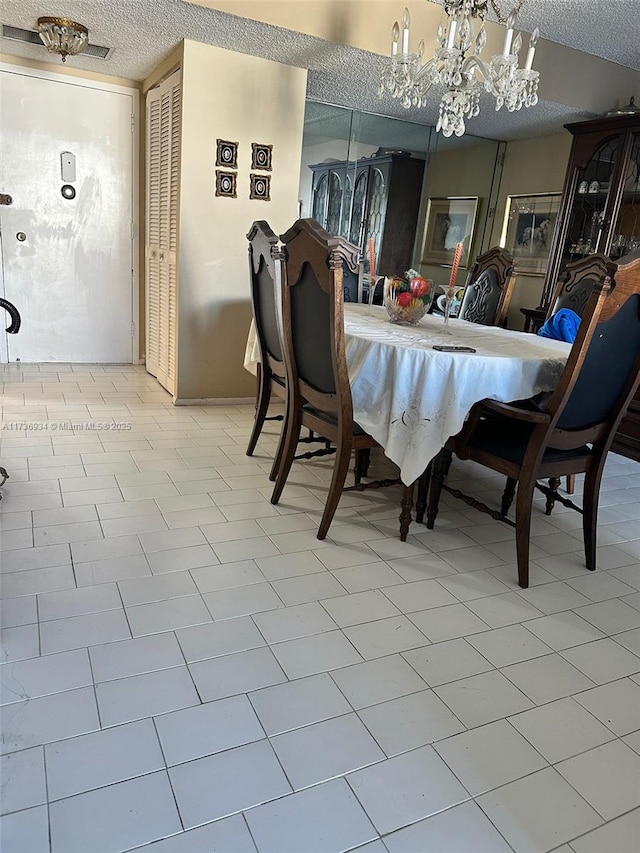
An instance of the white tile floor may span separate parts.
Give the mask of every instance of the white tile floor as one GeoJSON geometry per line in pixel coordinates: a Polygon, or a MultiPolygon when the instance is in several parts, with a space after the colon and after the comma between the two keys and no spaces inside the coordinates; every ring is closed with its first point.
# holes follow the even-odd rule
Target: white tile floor
{"type": "MultiPolygon", "coordinates": [[[[640,839],[640,465],[610,455],[601,493],[599,571],[589,575],[583,565],[579,516],[559,506],[548,519],[537,501],[532,532],[532,585],[526,592],[517,586],[512,530],[445,496],[435,531],[413,524],[407,543],[398,541],[398,489],[344,495],[326,541],[315,539],[330,469],[326,461],[296,463],[281,503],[273,508],[267,478],[279,424],[269,422],[254,458],[244,455],[253,406],[177,408],[143,368],[57,365],[5,366],[0,456],[11,475],[0,504],[2,589],[2,796],[2,853],[103,853],[139,849],[155,853],[312,853],[355,850],[367,853],[490,853],[558,850],[562,853],[636,853],[640,839]]],[[[455,463],[450,478],[497,502],[503,480],[482,469],[455,463]]]]}

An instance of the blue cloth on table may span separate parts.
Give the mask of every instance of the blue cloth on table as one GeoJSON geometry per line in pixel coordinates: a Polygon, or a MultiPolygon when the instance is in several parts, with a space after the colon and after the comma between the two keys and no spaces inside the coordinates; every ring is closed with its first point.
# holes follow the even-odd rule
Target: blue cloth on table
{"type": "Polygon", "coordinates": [[[563,308],[558,311],[547,320],[537,333],[540,336],[572,343],[575,341],[581,321],[580,317],[574,310],[563,308]]]}

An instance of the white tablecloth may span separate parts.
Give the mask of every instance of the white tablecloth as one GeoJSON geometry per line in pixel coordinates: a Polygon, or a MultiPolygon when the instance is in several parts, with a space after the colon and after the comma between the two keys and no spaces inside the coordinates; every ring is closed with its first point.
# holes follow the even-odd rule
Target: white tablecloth
{"type": "MultiPolygon", "coordinates": [[[[391,325],[384,307],[345,304],[346,353],[352,392],[354,419],[384,447],[385,454],[399,466],[403,483],[412,484],[450,436],[459,432],[472,405],[487,397],[506,402],[524,398],[555,388],[571,348],[569,344],[518,332],[453,320],[449,324],[450,335],[441,334],[443,319],[427,315],[417,326],[391,325]],[[477,353],[444,353],[431,349],[434,344],[471,346],[477,353]]],[[[252,328],[247,346],[245,368],[254,370],[259,356],[252,328]]]]}

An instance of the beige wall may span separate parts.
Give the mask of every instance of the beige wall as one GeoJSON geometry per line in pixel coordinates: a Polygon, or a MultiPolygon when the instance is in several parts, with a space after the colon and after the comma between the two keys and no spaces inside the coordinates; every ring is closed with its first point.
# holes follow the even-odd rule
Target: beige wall
{"type": "Polygon", "coordinates": [[[210,398],[247,397],[255,394],[255,379],[241,366],[251,317],[246,234],[254,220],[266,219],[276,233],[283,233],[297,217],[297,208],[307,71],[191,41],[184,42],[182,156],[179,261],[179,318],[177,400],[210,398]],[[238,142],[237,199],[215,198],[215,157],[217,137],[238,142]],[[248,200],[252,142],[272,144],[271,202],[248,200]]]}
{"type": "MultiPolygon", "coordinates": [[[[572,138],[568,132],[547,136],[509,142],[507,147],[491,241],[491,245],[497,245],[501,239],[508,195],[541,193],[562,191],[571,146],[572,138]]],[[[539,303],[544,281],[544,277],[518,275],[509,313],[509,327],[519,329],[523,328],[524,316],[519,312],[519,307],[536,307],[539,303]]]]}

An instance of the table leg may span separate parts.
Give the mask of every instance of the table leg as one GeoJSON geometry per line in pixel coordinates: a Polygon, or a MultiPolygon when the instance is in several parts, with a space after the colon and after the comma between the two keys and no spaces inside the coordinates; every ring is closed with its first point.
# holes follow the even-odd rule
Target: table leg
{"type": "Polygon", "coordinates": [[[406,541],[410,524],[411,524],[412,518],[411,512],[413,505],[413,498],[414,484],[407,486],[403,486],[403,490],[401,502],[400,525],[400,538],[402,542],[406,541]]]}

